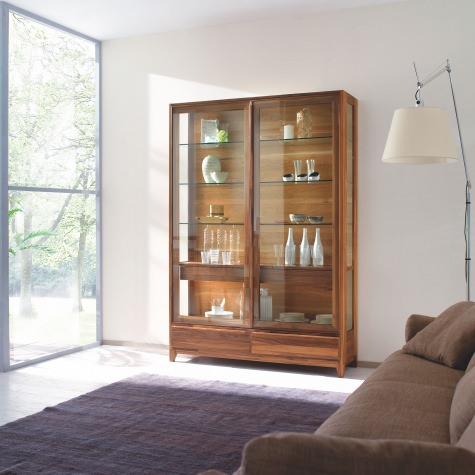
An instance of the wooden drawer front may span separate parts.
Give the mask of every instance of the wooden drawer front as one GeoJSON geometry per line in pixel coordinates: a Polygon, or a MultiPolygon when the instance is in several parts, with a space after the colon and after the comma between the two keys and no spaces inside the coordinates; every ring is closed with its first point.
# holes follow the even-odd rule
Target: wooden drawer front
{"type": "Polygon", "coordinates": [[[249,335],[248,331],[242,330],[236,330],[188,327],[182,326],[173,326],[171,329],[171,345],[175,350],[184,352],[188,350],[191,352],[200,352],[210,355],[215,354],[219,354],[223,356],[237,354],[249,354],[249,335]]]}
{"type": "Polygon", "coordinates": [[[306,335],[299,335],[279,333],[266,333],[256,332],[251,335],[251,353],[257,355],[268,355],[282,357],[294,357],[313,358],[333,360],[338,359],[339,351],[339,337],[325,337],[306,335]]]}

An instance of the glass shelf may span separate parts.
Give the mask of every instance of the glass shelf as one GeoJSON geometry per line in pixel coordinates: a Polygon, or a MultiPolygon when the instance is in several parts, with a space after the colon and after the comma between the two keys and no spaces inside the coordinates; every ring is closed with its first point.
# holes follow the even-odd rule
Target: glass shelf
{"type": "Polygon", "coordinates": [[[192,182],[194,183],[186,182],[180,182],[179,185],[181,186],[202,187],[206,187],[219,186],[224,187],[222,186],[244,185],[244,181],[235,181],[231,182],[215,183],[210,183],[192,182]]]}
{"type": "Polygon", "coordinates": [[[219,147],[225,147],[233,145],[244,145],[244,141],[229,141],[227,142],[209,142],[205,143],[203,142],[181,143],[178,145],[181,147],[196,147],[202,149],[211,149],[219,147]]]}
{"type": "Polygon", "coordinates": [[[294,145],[307,145],[314,141],[320,141],[323,139],[328,139],[332,140],[333,136],[324,134],[325,135],[319,135],[310,137],[302,138],[298,138],[288,139],[272,137],[270,138],[260,138],[259,141],[261,143],[282,143],[294,145]]]}

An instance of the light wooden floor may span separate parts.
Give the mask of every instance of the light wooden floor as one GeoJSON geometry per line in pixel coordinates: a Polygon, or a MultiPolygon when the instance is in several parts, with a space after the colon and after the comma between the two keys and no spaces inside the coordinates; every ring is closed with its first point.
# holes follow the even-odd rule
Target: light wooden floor
{"type": "Polygon", "coordinates": [[[334,369],[279,365],[179,356],[174,364],[168,361],[168,353],[165,348],[151,347],[136,348],[121,346],[101,346],[42,363],[0,374],[0,425],[34,413],[100,387],[136,374],[147,372],[196,379],[198,385],[200,380],[216,380],[275,386],[308,388],[329,391],[352,393],[373,370],[366,368],[347,368],[345,378],[338,378],[334,369]]]}

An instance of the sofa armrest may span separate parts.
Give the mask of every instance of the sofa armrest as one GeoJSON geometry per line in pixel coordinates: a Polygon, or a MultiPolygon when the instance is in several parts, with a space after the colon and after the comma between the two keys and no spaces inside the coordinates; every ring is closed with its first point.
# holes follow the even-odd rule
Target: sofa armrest
{"type": "Polygon", "coordinates": [[[405,333],[405,339],[407,343],[411,339],[420,331],[433,321],[435,320],[435,317],[428,316],[416,314],[411,314],[408,318],[406,322],[405,333]]]}
{"type": "Polygon", "coordinates": [[[274,433],[253,439],[247,443],[243,451],[242,464],[235,475],[396,475],[446,475],[450,473],[461,475],[472,475],[475,464],[475,453],[458,447],[447,444],[385,439],[380,440],[360,439],[297,433],[274,433]]]}

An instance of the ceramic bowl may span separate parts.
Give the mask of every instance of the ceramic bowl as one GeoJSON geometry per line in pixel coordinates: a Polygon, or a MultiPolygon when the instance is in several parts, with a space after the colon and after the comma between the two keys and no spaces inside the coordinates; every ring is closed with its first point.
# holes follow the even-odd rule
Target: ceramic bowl
{"type": "Polygon", "coordinates": [[[318,224],[322,222],[323,220],[323,216],[308,216],[308,220],[310,223],[311,224],[318,224]]]}
{"type": "Polygon", "coordinates": [[[308,217],[304,214],[289,214],[289,216],[290,220],[296,224],[300,224],[304,223],[307,218],[308,217]]]}
{"type": "Polygon", "coordinates": [[[318,181],[320,180],[320,176],[319,172],[312,172],[308,177],[308,181],[318,181]]]}
{"type": "Polygon", "coordinates": [[[296,181],[307,181],[308,179],[307,174],[303,173],[297,176],[296,181]]]}
{"type": "Polygon", "coordinates": [[[214,181],[216,183],[224,183],[228,177],[229,173],[224,171],[214,171],[212,172],[211,173],[211,177],[214,181]]]}
{"type": "Polygon", "coordinates": [[[283,175],[282,179],[287,182],[290,181],[294,181],[294,177],[292,173],[288,173],[290,174],[283,175]]]}

